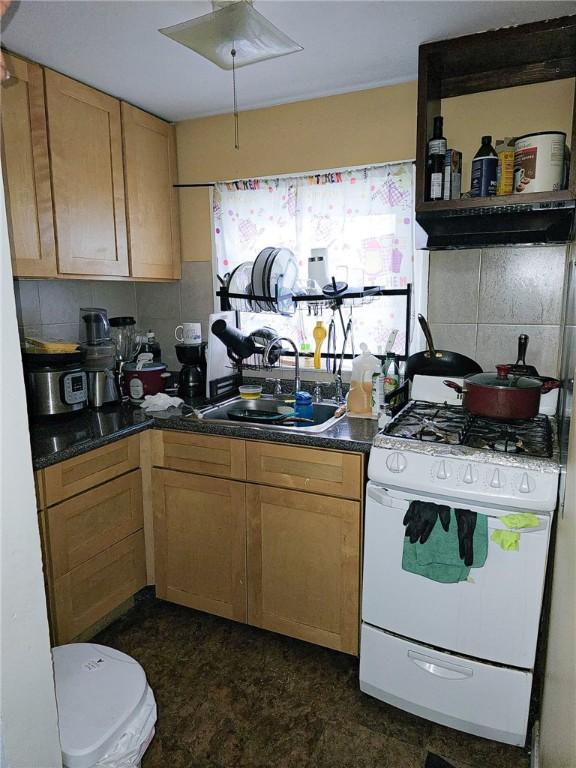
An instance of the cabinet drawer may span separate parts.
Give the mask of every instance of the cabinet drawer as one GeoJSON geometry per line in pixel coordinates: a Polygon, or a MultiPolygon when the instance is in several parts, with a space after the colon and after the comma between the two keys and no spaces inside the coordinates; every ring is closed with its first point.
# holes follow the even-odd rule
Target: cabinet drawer
{"type": "Polygon", "coordinates": [[[153,462],[155,466],[199,474],[244,480],[246,475],[245,441],[216,436],[172,431],[153,432],[153,462]]]}
{"type": "Polygon", "coordinates": [[[140,470],[136,470],[52,507],[47,511],[49,548],[52,564],[53,578],[59,577],[143,527],[142,502],[142,483],[140,470]]]}
{"type": "Polygon", "coordinates": [[[138,531],[97,555],[54,581],[53,585],[57,643],[60,644],[68,642],[101,619],[143,587],[146,583],[144,536],[142,531],[138,531]]]}
{"type": "Polygon", "coordinates": [[[362,488],[362,457],[356,454],[349,454],[340,452],[258,442],[248,442],[246,451],[247,461],[247,480],[258,483],[314,492],[328,495],[360,500],[362,488]]]}
{"type": "Polygon", "coordinates": [[[140,461],[139,436],[135,435],[118,441],[44,469],[44,482],[46,502],[48,506],[68,498],[139,467],[140,461]]]}

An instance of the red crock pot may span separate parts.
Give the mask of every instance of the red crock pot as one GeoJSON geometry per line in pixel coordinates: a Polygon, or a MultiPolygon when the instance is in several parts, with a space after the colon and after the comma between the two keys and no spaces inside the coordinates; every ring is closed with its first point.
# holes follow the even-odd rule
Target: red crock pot
{"type": "Polygon", "coordinates": [[[140,366],[136,363],[128,363],[124,365],[122,369],[123,379],[123,393],[129,397],[131,401],[139,402],[143,400],[146,395],[153,395],[164,391],[167,375],[167,367],[164,363],[149,362],[140,366]]]}

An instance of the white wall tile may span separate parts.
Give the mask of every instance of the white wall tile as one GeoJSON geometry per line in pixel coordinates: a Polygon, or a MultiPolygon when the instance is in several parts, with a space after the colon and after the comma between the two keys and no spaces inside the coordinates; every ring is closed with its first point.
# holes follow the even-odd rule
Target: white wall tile
{"type": "Polygon", "coordinates": [[[40,281],[32,280],[14,280],[14,285],[17,317],[19,326],[26,325],[36,325],[41,323],[39,289],[40,281]]]}
{"type": "Polygon", "coordinates": [[[109,317],[122,316],[137,316],[136,295],[135,283],[130,281],[92,281],[93,293],[93,301],[95,306],[107,309],[109,317]]]}
{"type": "Polygon", "coordinates": [[[476,359],[485,371],[494,371],[496,364],[503,363],[515,362],[517,358],[518,336],[522,333],[528,333],[529,341],[526,357],[526,363],[536,367],[540,375],[557,376],[559,363],[558,358],[560,343],[560,327],[551,325],[541,326],[486,324],[478,324],[476,359]]]}
{"type": "Polygon", "coordinates": [[[92,286],[91,281],[69,280],[44,280],[39,282],[40,307],[42,324],[73,323],[79,324],[79,308],[94,306],[92,286]]]}
{"type": "Polygon", "coordinates": [[[181,314],[180,281],[176,282],[164,283],[136,283],[136,295],[137,311],[139,315],[149,318],[161,319],[177,317],[179,318],[181,314]]]}
{"type": "Polygon", "coordinates": [[[439,323],[431,323],[430,327],[432,334],[434,343],[436,348],[463,354],[473,359],[476,359],[476,334],[477,326],[475,323],[471,324],[439,323]]]}
{"type": "Polygon", "coordinates": [[[428,319],[430,323],[477,323],[478,295],[478,290],[480,267],[480,250],[459,250],[457,251],[439,251],[430,253],[428,308],[428,319]]]}
{"type": "Polygon", "coordinates": [[[480,283],[479,312],[478,322],[515,324],[526,323],[542,325],[558,325],[561,319],[562,293],[566,255],[566,248],[562,246],[549,247],[499,248],[484,249],[482,253],[480,283]]]}

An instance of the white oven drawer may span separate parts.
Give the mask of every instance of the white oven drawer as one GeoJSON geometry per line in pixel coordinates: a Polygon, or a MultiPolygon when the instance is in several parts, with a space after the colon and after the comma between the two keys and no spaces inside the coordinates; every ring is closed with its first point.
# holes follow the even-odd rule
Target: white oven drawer
{"type": "Polygon", "coordinates": [[[362,691],[392,705],[438,723],[483,737],[520,746],[525,744],[532,679],[531,673],[499,667],[440,652],[393,636],[363,623],[361,635],[360,670],[360,687],[362,691]]]}
{"type": "MultiPolygon", "coordinates": [[[[369,484],[366,499],[362,611],[362,619],[372,625],[420,642],[474,657],[527,669],[533,668],[544,583],[549,535],[549,518],[541,516],[542,528],[521,534],[519,552],[505,551],[489,539],[488,558],[483,568],[472,568],[469,581],[452,584],[442,584],[401,569],[405,529],[402,520],[410,502],[380,487],[369,484]]],[[[488,517],[488,537],[495,528],[505,528],[497,517],[488,517]]]]}

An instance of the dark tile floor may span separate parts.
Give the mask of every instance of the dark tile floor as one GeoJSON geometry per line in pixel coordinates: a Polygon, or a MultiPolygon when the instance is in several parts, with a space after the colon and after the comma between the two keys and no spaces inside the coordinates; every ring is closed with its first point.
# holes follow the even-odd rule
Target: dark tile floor
{"type": "Polygon", "coordinates": [[[444,758],[458,768],[528,768],[530,762],[525,751],[457,732],[431,723],[384,704],[358,691],[358,661],[350,656],[185,608],[149,598],[138,601],[134,609],[96,636],[95,641],[122,650],[142,663],[159,704],[156,736],[144,758],[142,768],[422,768],[428,750],[444,758]]]}

